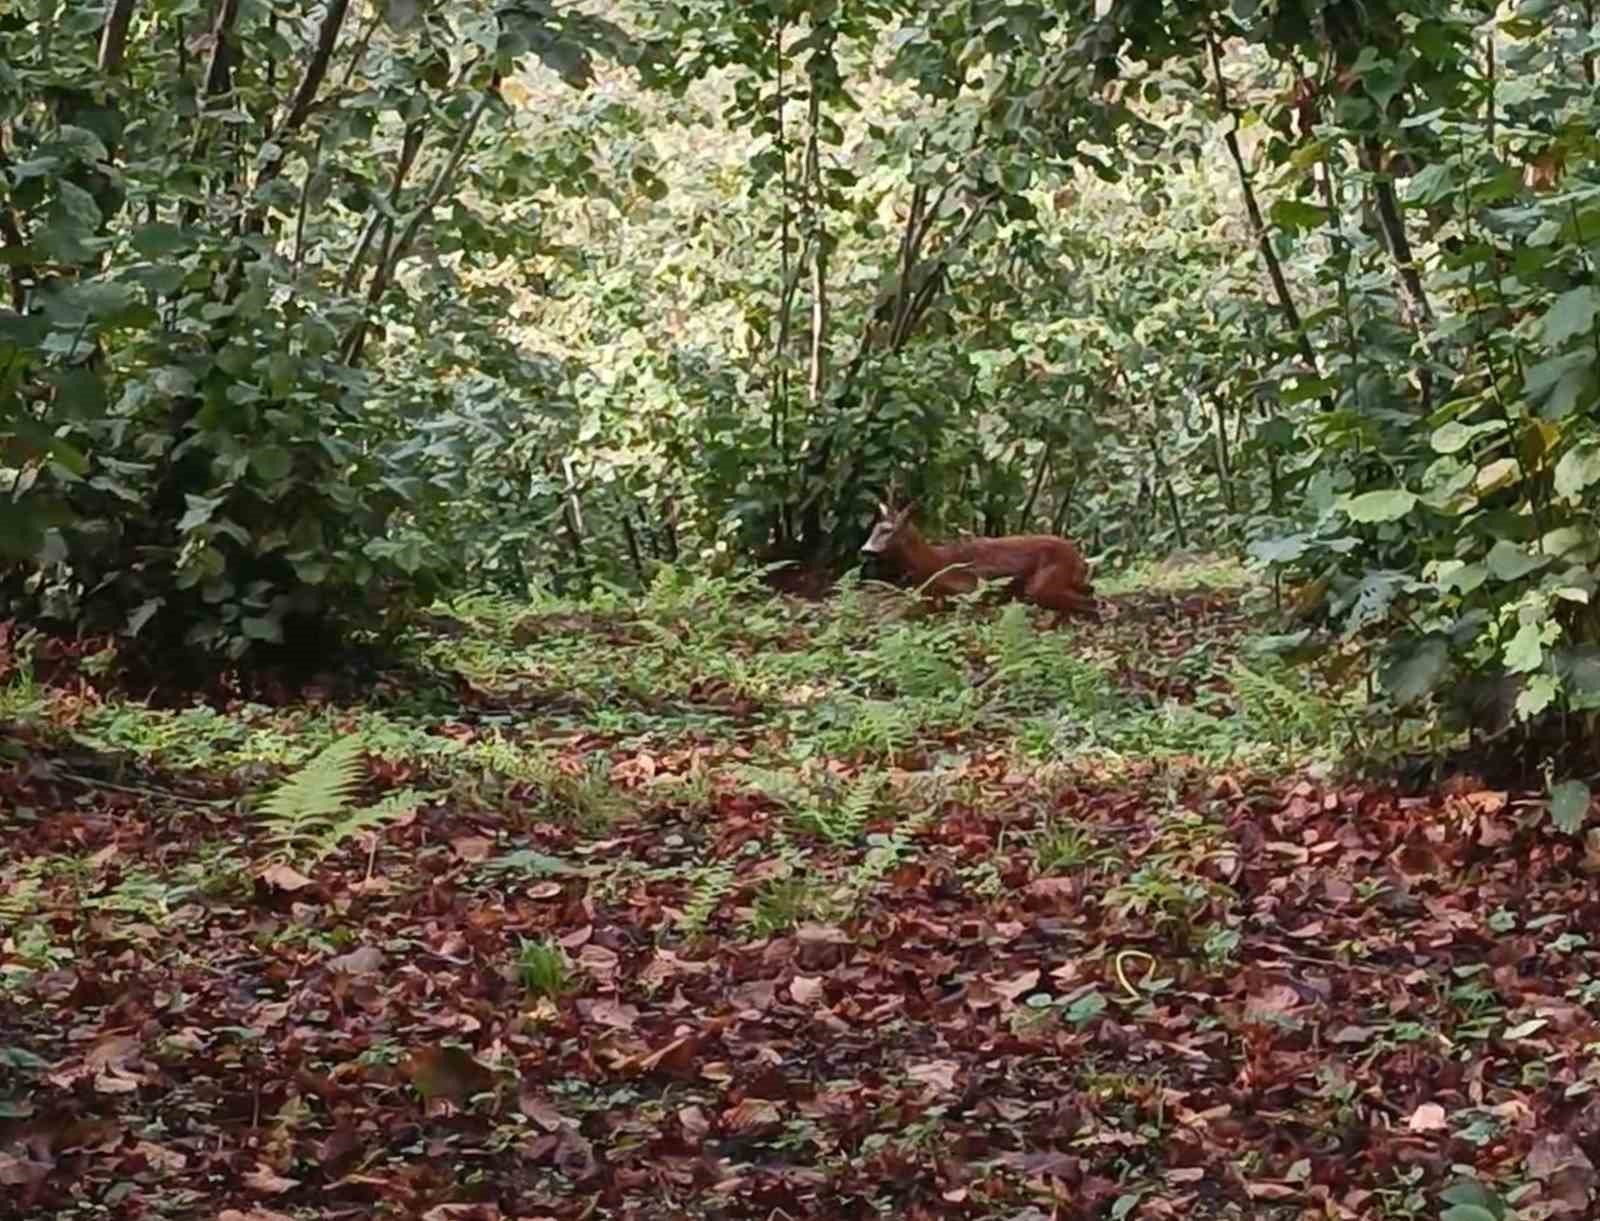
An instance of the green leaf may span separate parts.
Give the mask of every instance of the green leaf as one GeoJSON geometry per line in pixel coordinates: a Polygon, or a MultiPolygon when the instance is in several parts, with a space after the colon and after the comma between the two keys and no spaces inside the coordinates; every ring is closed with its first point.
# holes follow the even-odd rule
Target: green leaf
{"type": "Polygon", "coordinates": [[[1554,472],[1554,485],[1557,495],[1573,497],[1600,479],[1600,444],[1586,439],[1564,453],[1557,463],[1554,472]]]}
{"type": "Polygon", "coordinates": [[[1504,425],[1502,421],[1495,420],[1466,425],[1456,421],[1447,422],[1434,431],[1430,439],[1433,450],[1441,454],[1453,454],[1465,448],[1477,436],[1486,432],[1503,430],[1504,425]]]}
{"type": "Polygon", "coordinates": [[[1588,785],[1578,780],[1566,780],[1555,785],[1550,791],[1548,809],[1553,823],[1563,834],[1576,834],[1586,821],[1591,800],[1591,793],[1588,785]]]}
{"type": "Polygon", "coordinates": [[[1426,205],[1437,202],[1451,195],[1456,188],[1451,162],[1442,159],[1424,167],[1410,180],[1405,201],[1410,204],[1426,205]]]}
{"type": "Polygon", "coordinates": [[[1585,389],[1592,386],[1594,373],[1592,354],[1578,350],[1565,352],[1529,367],[1525,377],[1525,386],[1529,399],[1540,406],[1541,414],[1550,419],[1563,418],[1577,408],[1582,401],[1585,389]]]}
{"type": "Polygon", "coordinates": [[[1415,643],[1414,647],[1397,655],[1381,672],[1380,683],[1391,695],[1398,706],[1403,707],[1416,703],[1434,690],[1449,669],[1449,651],[1447,642],[1442,637],[1430,636],[1415,643]]]}
{"type": "Polygon", "coordinates": [[[382,10],[385,21],[396,33],[404,33],[417,23],[421,12],[421,0],[383,0],[382,10]]]}
{"type": "Polygon", "coordinates": [[[1267,563],[1275,564],[1291,562],[1303,556],[1308,549],[1308,543],[1304,535],[1297,535],[1284,537],[1259,540],[1251,544],[1248,549],[1249,553],[1267,563]]]}
{"type": "Polygon", "coordinates": [[[1103,995],[1097,990],[1092,990],[1066,1006],[1064,1020],[1076,1026],[1084,1025],[1103,1012],[1107,1007],[1107,1003],[1103,995]]]}
{"type": "Polygon", "coordinates": [[[1296,232],[1315,229],[1326,222],[1327,215],[1326,208],[1291,199],[1279,199],[1270,206],[1270,216],[1273,223],[1289,232],[1296,232]]]}
{"type": "Polygon", "coordinates": [[[331,566],[324,561],[313,559],[294,559],[293,563],[297,577],[308,584],[313,585],[321,584],[326,581],[331,572],[331,566]]]}
{"type": "Polygon", "coordinates": [[[1514,673],[1529,673],[1539,668],[1543,660],[1542,630],[1537,623],[1524,623],[1504,647],[1504,658],[1507,668],[1514,673]]]}
{"type": "Polygon", "coordinates": [[[269,384],[272,395],[277,398],[286,397],[293,388],[299,372],[299,363],[292,354],[282,351],[274,351],[268,361],[269,384]]]}
{"type": "Polygon", "coordinates": [[[1508,1039],[1520,1039],[1528,1037],[1544,1027],[1548,1024],[1548,1019],[1535,1018],[1508,1028],[1504,1033],[1504,1037],[1508,1039]]]}
{"type": "Polygon", "coordinates": [[[1471,1179],[1464,1179],[1441,1191],[1441,1198],[1445,1203],[1472,1204],[1492,1210],[1500,1205],[1498,1199],[1479,1182],[1471,1179]]]}
{"type": "Polygon", "coordinates": [[[153,223],[142,226],[133,233],[132,242],[134,249],[145,258],[154,259],[164,257],[188,248],[193,244],[193,238],[177,225],[169,223],[153,223]]]}
{"type": "Polygon", "coordinates": [[[585,88],[592,80],[593,71],[589,53],[580,45],[570,40],[560,39],[534,46],[535,52],[545,66],[558,74],[566,84],[575,88],[585,88]]]}
{"type": "Polygon", "coordinates": [[[180,532],[187,532],[195,529],[210,521],[219,507],[224,503],[225,497],[213,498],[190,494],[186,496],[187,510],[179,522],[177,527],[180,532]]]}
{"type": "Polygon", "coordinates": [[[1489,575],[1487,568],[1481,564],[1465,564],[1458,561],[1451,561],[1458,566],[1447,568],[1442,564],[1438,580],[1441,590],[1454,590],[1464,595],[1469,594],[1481,586],[1489,575]]]}
{"type": "Polygon", "coordinates": [[[91,193],[71,182],[58,179],[59,205],[65,218],[88,231],[96,230],[102,222],[102,214],[91,193]]]}
{"type": "Polygon", "coordinates": [[[1353,521],[1368,523],[1376,523],[1397,520],[1409,512],[1416,505],[1417,495],[1402,489],[1387,489],[1362,494],[1349,498],[1343,505],[1344,510],[1353,521]]]}
{"type": "Polygon", "coordinates": [[[164,600],[158,597],[149,599],[130,611],[127,618],[125,631],[130,637],[136,636],[163,605],[164,600]]]}
{"type": "Polygon", "coordinates": [[[1519,718],[1526,721],[1538,716],[1553,703],[1559,692],[1558,682],[1553,674],[1541,673],[1532,676],[1516,699],[1515,709],[1519,718]]]}
{"type": "Polygon", "coordinates": [[[1548,557],[1530,555],[1522,546],[1505,539],[1496,542],[1487,557],[1487,565],[1493,576],[1502,581],[1515,581],[1548,563],[1548,557]]]}
{"type": "Polygon", "coordinates": [[[293,468],[293,459],[291,453],[281,445],[267,445],[251,452],[250,465],[259,477],[269,482],[275,482],[288,476],[293,468]]]}
{"type": "Polygon", "coordinates": [[[1582,285],[1558,296],[1542,320],[1545,342],[1553,349],[1575,336],[1587,334],[1594,324],[1596,314],[1600,309],[1600,289],[1593,285],[1582,285]]]}
{"type": "Polygon", "coordinates": [[[270,642],[282,642],[282,636],[279,624],[275,620],[263,617],[244,616],[239,623],[245,636],[251,639],[270,642]]]}
{"type": "Polygon", "coordinates": [[[1466,1179],[1453,1184],[1440,1193],[1443,1203],[1455,1205],[1456,1209],[1448,1209],[1440,1216],[1446,1221],[1493,1221],[1501,1221],[1506,1207],[1496,1196],[1475,1180],[1466,1179]],[[1457,1209],[1469,1210],[1451,1217],[1457,1209]]]}

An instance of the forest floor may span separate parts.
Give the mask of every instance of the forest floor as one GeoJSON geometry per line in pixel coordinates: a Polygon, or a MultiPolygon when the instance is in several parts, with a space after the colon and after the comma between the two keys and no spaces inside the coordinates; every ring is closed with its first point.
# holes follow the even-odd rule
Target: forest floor
{"type": "Polygon", "coordinates": [[[354,699],[330,684],[278,705],[225,700],[184,706],[118,685],[115,659],[0,631],[0,1216],[158,1218],[1364,1218],[1589,1217],[1600,1155],[1600,904],[1581,843],[1549,829],[1538,797],[1463,778],[1407,796],[1350,766],[1391,738],[1366,724],[1359,700],[1252,651],[1268,599],[1236,572],[1194,564],[1123,583],[1105,623],[1039,633],[1021,606],[911,617],[903,597],[848,586],[824,604],[760,597],[748,583],[662,582],[643,600],[521,607],[483,599],[452,604],[354,699]]]}

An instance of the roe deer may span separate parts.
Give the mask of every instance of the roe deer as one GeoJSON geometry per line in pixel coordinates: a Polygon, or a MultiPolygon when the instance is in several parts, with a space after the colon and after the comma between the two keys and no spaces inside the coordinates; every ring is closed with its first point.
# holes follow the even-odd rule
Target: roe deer
{"type": "Polygon", "coordinates": [[[964,539],[940,544],[929,543],[910,520],[914,504],[896,511],[880,500],[880,517],[862,552],[882,555],[937,598],[972,592],[981,580],[1009,578],[1009,596],[1056,612],[1054,626],[1059,627],[1068,614],[1074,612],[1100,618],[1086,562],[1077,548],[1068,540],[1046,534],[964,539]]]}

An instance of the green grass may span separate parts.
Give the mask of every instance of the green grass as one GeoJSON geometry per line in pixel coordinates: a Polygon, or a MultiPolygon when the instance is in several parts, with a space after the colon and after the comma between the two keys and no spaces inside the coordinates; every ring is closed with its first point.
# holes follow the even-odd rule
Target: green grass
{"type": "Polygon", "coordinates": [[[515,966],[516,979],[530,998],[554,1000],[570,990],[574,984],[573,968],[565,950],[558,944],[545,940],[522,940],[515,966]]]}

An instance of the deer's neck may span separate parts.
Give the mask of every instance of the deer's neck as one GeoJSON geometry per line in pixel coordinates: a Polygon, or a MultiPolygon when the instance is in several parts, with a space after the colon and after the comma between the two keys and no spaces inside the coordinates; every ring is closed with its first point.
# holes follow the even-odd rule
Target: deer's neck
{"type": "Polygon", "coordinates": [[[947,566],[949,562],[944,549],[927,541],[914,526],[906,526],[896,536],[893,549],[895,557],[904,569],[921,579],[925,579],[947,566]]]}

